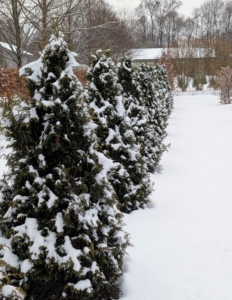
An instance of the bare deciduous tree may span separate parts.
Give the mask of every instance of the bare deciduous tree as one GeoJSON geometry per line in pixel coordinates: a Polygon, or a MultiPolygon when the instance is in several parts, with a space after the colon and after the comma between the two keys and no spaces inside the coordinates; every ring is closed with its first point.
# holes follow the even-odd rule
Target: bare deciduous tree
{"type": "Polygon", "coordinates": [[[142,20],[146,20],[147,17],[147,23],[150,25],[146,27],[150,28],[149,29],[147,34],[150,38],[152,45],[159,47],[166,46],[170,46],[174,42],[179,31],[179,25],[181,24],[182,20],[177,11],[183,3],[178,0],[142,0],[137,10],[138,19],[142,20]]]}
{"type": "Polygon", "coordinates": [[[52,32],[57,31],[61,28],[63,23],[65,22],[66,18],[70,18],[71,14],[78,9],[81,10],[81,5],[84,0],[30,0],[28,4],[22,6],[25,16],[33,26],[36,31],[37,38],[41,48],[47,43],[50,36],[52,32]]]}
{"type": "Polygon", "coordinates": [[[11,51],[8,52],[10,57],[16,64],[19,69],[22,65],[22,60],[25,55],[28,48],[29,42],[33,34],[34,30],[27,18],[26,19],[23,13],[23,6],[26,2],[26,0],[22,0],[20,3],[18,0],[1,0],[0,13],[0,33],[2,41],[6,42],[9,46],[11,51]]]}

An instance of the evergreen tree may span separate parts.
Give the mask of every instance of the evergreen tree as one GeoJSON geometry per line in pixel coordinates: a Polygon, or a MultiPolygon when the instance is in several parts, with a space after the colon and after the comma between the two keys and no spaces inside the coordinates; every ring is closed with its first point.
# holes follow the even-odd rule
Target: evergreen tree
{"type": "Polygon", "coordinates": [[[165,80],[163,76],[160,76],[160,69],[158,65],[157,66],[149,68],[149,76],[151,81],[151,85],[153,93],[153,101],[155,109],[154,111],[154,115],[151,115],[152,117],[151,121],[155,124],[155,129],[162,143],[167,134],[166,133],[167,121],[169,116],[166,107],[166,96],[167,90],[163,89],[164,81],[165,80]]]}
{"type": "Polygon", "coordinates": [[[154,79],[157,84],[158,92],[160,96],[161,101],[162,101],[163,109],[163,113],[166,123],[166,127],[167,125],[167,121],[172,111],[174,102],[172,89],[168,79],[168,75],[165,67],[166,66],[157,64],[154,69],[154,76],[153,74],[154,79]]]}
{"type": "Polygon", "coordinates": [[[160,160],[162,154],[168,147],[162,142],[166,136],[166,132],[167,122],[173,106],[173,97],[170,85],[168,81],[166,70],[163,66],[158,65],[154,67],[143,64],[137,69],[133,67],[131,58],[127,57],[123,57],[118,64],[118,75],[119,81],[123,88],[125,101],[125,107],[132,122],[131,122],[137,141],[141,146],[140,151],[142,156],[146,162],[149,171],[153,172],[160,160]]]}
{"type": "MultiPolygon", "coordinates": [[[[140,145],[140,151],[141,155],[146,163],[148,171],[153,171],[156,165],[158,160],[157,155],[157,139],[154,127],[150,125],[150,114],[148,110],[146,105],[144,105],[144,99],[143,94],[144,90],[142,90],[143,86],[141,86],[137,70],[133,66],[132,61],[130,57],[124,57],[119,60],[118,66],[118,75],[119,81],[123,88],[124,93],[125,105],[126,110],[131,122],[137,141],[140,145]]],[[[147,76],[146,72],[139,75],[144,76],[144,80],[146,80],[147,76]]]]}
{"type": "Polygon", "coordinates": [[[151,173],[154,171],[160,160],[162,153],[166,150],[165,146],[162,141],[165,137],[163,120],[160,113],[160,100],[158,97],[158,93],[155,81],[153,75],[153,67],[143,64],[141,64],[138,69],[134,71],[133,78],[134,83],[139,91],[139,100],[140,106],[143,106],[146,110],[146,115],[144,124],[140,122],[140,126],[144,131],[143,135],[138,134],[139,141],[142,146],[141,151],[141,155],[146,161],[148,169],[151,173]]]}
{"type": "Polygon", "coordinates": [[[77,64],[62,37],[52,36],[50,42],[42,52],[39,59],[21,69],[21,75],[26,75],[32,101],[29,105],[23,103],[13,109],[5,123],[5,131],[13,150],[8,159],[8,171],[2,185],[0,207],[2,217],[0,227],[8,249],[0,251],[5,265],[6,274],[18,273],[21,277],[12,279],[12,285],[20,287],[27,293],[26,299],[70,299],[83,300],[118,299],[119,291],[117,280],[122,273],[123,256],[128,243],[127,234],[122,231],[122,216],[117,207],[117,197],[106,176],[108,170],[116,165],[102,153],[98,152],[94,130],[96,126],[90,119],[82,94],[82,88],[71,68],[77,64]]]}
{"type": "Polygon", "coordinates": [[[109,179],[116,191],[121,206],[120,207],[123,212],[129,212],[136,209],[144,207],[148,201],[148,197],[151,192],[151,187],[145,163],[140,154],[140,146],[137,142],[131,124],[131,120],[127,114],[124,106],[126,101],[122,94],[122,88],[118,81],[114,63],[109,56],[109,51],[98,50],[91,58],[91,65],[88,71],[87,77],[90,83],[86,95],[88,103],[91,108],[94,119],[97,124],[97,136],[103,153],[114,161],[118,163],[118,169],[112,169],[109,173],[109,179]]]}

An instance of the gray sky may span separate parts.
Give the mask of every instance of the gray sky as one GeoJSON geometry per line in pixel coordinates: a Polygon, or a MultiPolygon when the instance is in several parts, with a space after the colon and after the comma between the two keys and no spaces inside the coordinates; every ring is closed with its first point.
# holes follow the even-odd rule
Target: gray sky
{"type": "MultiPolygon", "coordinates": [[[[182,0],[183,5],[179,11],[181,13],[187,16],[190,16],[193,9],[193,8],[198,7],[205,1],[203,0],[182,0]]],[[[107,0],[110,4],[117,8],[124,8],[122,7],[133,9],[137,7],[140,3],[140,0],[107,0]]]]}

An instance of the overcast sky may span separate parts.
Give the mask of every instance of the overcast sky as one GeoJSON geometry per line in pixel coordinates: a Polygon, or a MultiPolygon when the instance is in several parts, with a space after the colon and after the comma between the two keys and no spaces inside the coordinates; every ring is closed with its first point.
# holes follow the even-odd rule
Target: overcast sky
{"type": "MultiPolygon", "coordinates": [[[[182,14],[183,14],[190,17],[191,13],[195,7],[199,7],[204,1],[205,0],[182,0],[182,4],[183,3],[180,10],[178,11],[182,14]]],[[[107,0],[110,4],[117,8],[121,8],[123,7],[132,9],[137,7],[140,3],[140,0],[107,0]]]]}

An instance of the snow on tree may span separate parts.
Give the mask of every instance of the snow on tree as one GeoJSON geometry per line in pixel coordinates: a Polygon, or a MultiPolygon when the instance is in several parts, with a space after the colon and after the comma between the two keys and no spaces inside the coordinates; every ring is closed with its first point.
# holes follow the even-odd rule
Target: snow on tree
{"type": "Polygon", "coordinates": [[[144,129],[144,133],[138,136],[139,141],[142,146],[141,151],[142,156],[146,161],[147,166],[149,171],[153,172],[158,164],[162,155],[166,148],[162,141],[166,136],[163,129],[165,128],[164,121],[161,114],[162,109],[156,84],[153,76],[154,71],[153,67],[149,66],[145,64],[141,64],[138,69],[134,71],[134,81],[139,90],[139,98],[140,106],[146,107],[147,114],[146,121],[145,125],[139,127],[144,129]]]}
{"type": "Polygon", "coordinates": [[[165,125],[163,126],[167,127],[168,123],[167,122],[170,115],[172,111],[174,102],[173,99],[173,95],[171,87],[168,80],[167,72],[165,66],[157,64],[153,69],[152,72],[152,77],[155,84],[155,88],[158,93],[157,97],[158,97],[159,102],[161,110],[160,111],[160,115],[161,115],[165,125]]]}
{"type": "Polygon", "coordinates": [[[118,163],[117,169],[112,169],[109,173],[109,179],[116,191],[120,203],[120,207],[123,212],[129,212],[136,209],[145,207],[148,201],[148,197],[151,192],[151,187],[145,163],[140,154],[140,146],[137,142],[131,125],[131,121],[127,114],[124,106],[125,100],[122,94],[122,87],[119,83],[115,69],[115,65],[109,55],[109,51],[98,50],[91,58],[91,65],[87,73],[87,77],[89,81],[89,86],[86,95],[87,100],[92,110],[93,117],[98,126],[97,131],[97,136],[103,153],[114,161],[118,163]]]}
{"type": "Polygon", "coordinates": [[[13,288],[22,288],[27,294],[26,299],[119,299],[119,289],[117,280],[122,273],[123,256],[128,245],[128,236],[122,229],[122,216],[117,207],[117,197],[106,176],[109,170],[115,168],[116,164],[97,149],[95,130],[96,126],[90,119],[83,97],[81,84],[73,73],[72,68],[77,65],[73,53],[68,50],[62,36],[52,36],[49,43],[42,52],[40,58],[21,69],[21,75],[26,75],[32,103],[15,106],[5,121],[5,132],[12,148],[7,162],[9,170],[1,185],[0,205],[1,217],[0,227],[3,236],[0,241],[6,247],[0,251],[2,261],[6,264],[2,268],[6,275],[19,274],[19,278],[13,278],[10,283],[13,288]]]}
{"type": "Polygon", "coordinates": [[[140,144],[140,152],[143,146],[141,142],[141,138],[142,140],[146,134],[146,130],[149,116],[146,108],[143,104],[141,97],[141,91],[139,86],[134,79],[135,71],[133,67],[132,61],[130,57],[124,56],[119,61],[117,65],[117,71],[118,81],[121,85],[123,89],[124,106],[125,106],[126,113],[129,118],[131,122],[131,125],[134,131],[137,142],[140,144]]]}
{"type": "Polygon", "coordinates": [[[143,64],[139,66],[139,69],[134,68],[130,57],[123,57],[118,64],[118,75],[119,81],[123,88],[124,92],[124,98],[126,99],[125,106],[138,142],[141,146],[140,151],[142,156],[146,162],[149,171],[153,172],[160,160],[162,153],[166,150],[166,146],[163,143],[166,133],[167,122],[173,106],[173,97],[170,85],[168,81],[167,73],[165,67],[158,65],[154,67],[143,64]]]}
{"type": "MultiPolygon", "coordinates": [[[[146,163],[147,169],[152,172],[157,164],[158,160],[157,154],[158,146],[157,139],[157,135],[154,128],[150,123],[150,114],[144,102],[143,92],[141,88],[140,80],[138,71],[133,67],[132,61],[130,57],[123,57],[118,64],[118,75],[119,81],[122,86],[124,91],[125,105],[126,110],[128,115],[131,120],[131,124],[134,131],[137,140],[140,145],[140,153],[146,163]]],[[[144,79],[144,81],[149,74],[143,73],[144,79]]]]}

